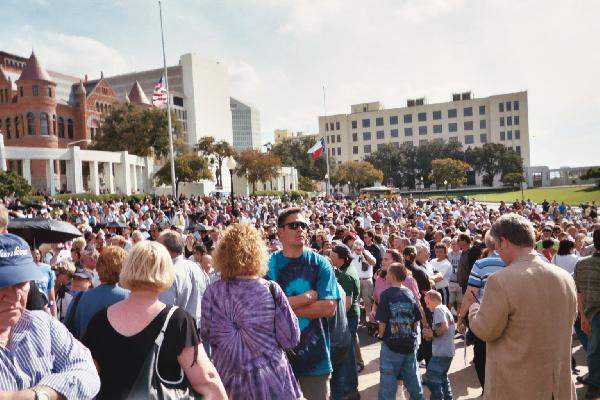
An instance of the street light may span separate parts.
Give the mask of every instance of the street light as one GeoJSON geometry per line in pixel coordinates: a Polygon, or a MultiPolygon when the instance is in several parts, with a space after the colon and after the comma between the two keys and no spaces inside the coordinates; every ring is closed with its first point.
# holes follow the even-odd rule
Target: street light
{"type": "Polygon", "coordinates": [[[448,184],[447,180],[444,180],[445,190],[445,200],[447,200],[447,194],[448,188],[447,184],[448,184]]]}
{"type": "Polygon", "coordinates": [[[424,189],[424,180],[423,176],[420,177],[421,187],[421,198],[423,197],[424,189]]]}
{"type": "Polygon", "coordinates": [[[231,199],[231,210],[233,216],[234,204],[234,195],[233,178],[234,172],[237,165],[237,163],[234,158],[235,157],[229,157],[227,161],[227,167],[229,170],[230,174],[231,190],[231,195],[230,193],[231,199]]]}

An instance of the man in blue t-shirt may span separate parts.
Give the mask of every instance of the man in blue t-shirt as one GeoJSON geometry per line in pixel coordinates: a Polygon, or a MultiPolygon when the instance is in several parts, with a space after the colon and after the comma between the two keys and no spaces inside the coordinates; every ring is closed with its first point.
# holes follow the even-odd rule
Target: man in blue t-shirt
{"type": "Polygon", "coordinates": [[[322,256],[305,247],[308,225],[299,208],[290,208],[283,211],[278,218],[278,235],[282,245],[282,250],[272,254],[269,261],[268,278],[277,282],[286,294],[291,306],[298,318],[301,334],[300,343],[293,351],[290,361],[305,398],[309,400],[316,399],[329,399],[329,382],[332,370],[330,355],[330,342],[327,318],[335,315],[337,304],[340,296],[334,271],[327,260],[322,256]]]}

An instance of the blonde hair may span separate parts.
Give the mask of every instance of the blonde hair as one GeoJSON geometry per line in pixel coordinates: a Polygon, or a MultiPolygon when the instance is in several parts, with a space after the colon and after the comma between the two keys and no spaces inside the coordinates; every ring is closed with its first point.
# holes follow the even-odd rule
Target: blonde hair
{"type": "Polygon", "coordinates": [[[166,248],[160,243],[153,241],[143,241],[136,244],[131,250],[123,262],[123,267],[120,273],[120,277],[119,281],[122,287],[132,290],[140,289],[152,289],[160,291],[164,291],[172,286],[175,276],[173,265],[170,255],[166,248]]]}
{"type": "Polygon", "coordinates": [[[128,253],[123,248],[115,246],[109,246],[104,249],[97,262],[96,268],[100,281],[107,284],[116,284],[119,280],[119,275],[121,271],[123,263],[128,253]]]}
{"type": "Polygon", "coordinates": [[[267,271],[267,249],[260,232],[251,225],[244,223],[238,223],[232,225],[225,230],[213,254],[215,269],[220,272],[221,279],[228,280],[240,276],[256,275],[260,277],[264,276],[267,271]]]}
{"type": "Polygon", "coordinates": [[[70,276],[75,273],[76,269],[75,264],[70,261],[68,261],[64,260],[57,263],[53,268],[56,273],[56,274],[63,273],[70,276]]]}
{"type": "Polygon", "coordinates": [[[133,243],[135,244],[139,242],[144,240],[144,238],[141,231],[139,230],[134,230],[131,234],[131,238],[133,243]]]}
{"type": "Polygon", "coordinates": [[[110,239],[110,244],[114,246],[119,246],[117,247],[125,248],[126,243],[126,239],[121,235],[116,235],[111,238],[110,239]]]}
{"type": "Polygon", "coordinates": [[[432,289],[433,290],[430,290],[425,293],[425,297],[431,300],[436,301],[439,303],[442,303],[442,298],[441,294],[437,291],[432,289]]]}

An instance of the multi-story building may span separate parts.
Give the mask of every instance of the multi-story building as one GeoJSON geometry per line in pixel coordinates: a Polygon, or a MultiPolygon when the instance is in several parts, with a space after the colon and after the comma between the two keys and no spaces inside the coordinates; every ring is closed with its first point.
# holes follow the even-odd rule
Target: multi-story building
{"type": "Polygon", "coordinates": [[[523,157],[524,168],[530,167],[530,158],[527,91],[495,95],[483,98],[473,98],[470,92],[453,95],[452,101],[441,103],[427,104],[423,98],[407,100],[407,107],[387,109],[379,102],[364,103],[351,106],[351,113],[325,116],[319,116],[319,138],[326,136],[330,153],[339,163],[351,160],[360,160],[376,151],[381,145],[391,143],[397,146],[406,142],[416,145],[435,140],[457,141],[463,144],[463,148],[480,146],[486,143],[499,143],[512,148],[523,157]]]}
{"type": "MultiPolygon", "coordinates": [[[[230,91],[229,80],[226,67],[218,61],[206,60],[195,54],[188,53],[181,56],[178,65],[167,68],[172,108],[183,126],[185,143],[192,147],[204,136],[212,136],[217,140],[224,140],[232,144],[232,119],[230,105],[230,91]]],[[[114,90],[118,98],[124,98],[136,80],[148,98],[152,97],[156,84],[164,73],[163,67],[139,72],[128,73],[104,78],[114,90]]]]}
{"type": "Polygon", "coordinates": [[[236,150],[253,149],[260,149],[261,145],[260,122],[260,114],[259,110],[251,105],[242,102],[234,98],[230,98],[230,106],[232,118],[233,145],[236,150]]]}
{"type": "Polygon", "coordinates": [[[274,145],[282,142],[286,139],[290,139],[304,137],[315,136],[317,135],[300,131],[295,132],[289,129],[275,129],[274,132],[274,145]]]}

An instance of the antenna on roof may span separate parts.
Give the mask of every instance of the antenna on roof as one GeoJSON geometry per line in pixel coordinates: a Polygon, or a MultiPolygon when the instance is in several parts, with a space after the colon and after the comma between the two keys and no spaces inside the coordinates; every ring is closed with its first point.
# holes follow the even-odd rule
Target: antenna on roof
{"type": "Polygon", "coordinates": [[[101,71],[101,74],[100,79],[103,79],[103,71],[101,71]]]}

